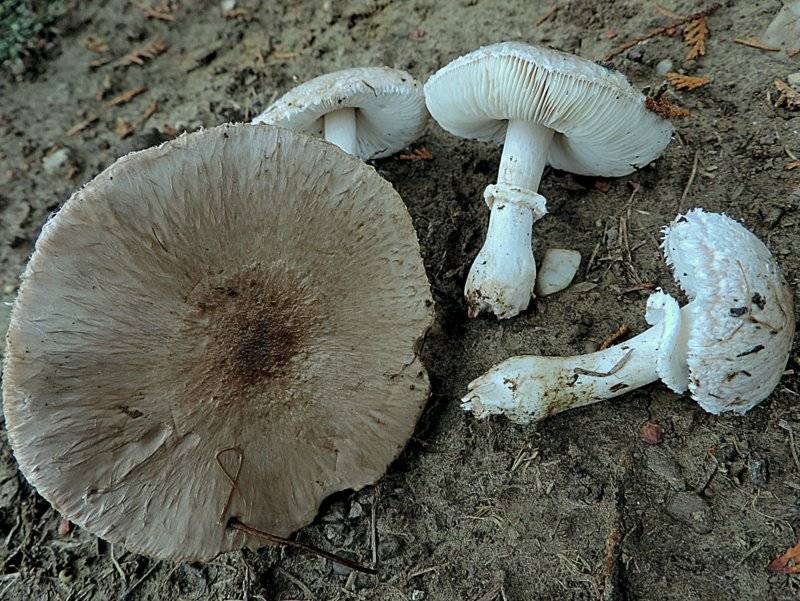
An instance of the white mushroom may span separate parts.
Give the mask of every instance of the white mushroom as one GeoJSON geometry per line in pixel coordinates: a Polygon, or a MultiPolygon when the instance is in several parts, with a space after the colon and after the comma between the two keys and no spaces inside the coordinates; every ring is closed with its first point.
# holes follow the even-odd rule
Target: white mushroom
{"type": "Polygon", "coordinates": [[[77,192],[44,228],[25,272],[11,318],[2,382],[7,433],[20,468],[30,483],[66,518],[111,541],[139,552],[176,560],[209,560],[220,552],[260,546],[259,528],[282,538],[312,521],[322,500],[335,491],[360,488],[378,479],[403,447],[428,396],[429,383],[416,351],[432,320],[432,300],[411,218],[394,188],[360,160],[316,139],[273,126],[228,125],[198,132],[122,158],[77,192]]]}
{"type": "Polygon", "coordinates": [[[389,156],[409,145],[422,134],[428,116],[420,84],[408,72],[384,67],[348,69],[322,75],[300,85],[286,93],[251,122],[255,124],[267,123],[318,136],[365,160],[389,156]]]}
{"type": "Polygon", "coordinates": [[[692,396],[705,410],[716,415],[727,410],[743,414],[767,397],[778,383],[789,356],[795,325],[793,298],[771,253],[755,235],[727,216],[695,209],[677,218],[665,232],[663,247],[667,262],[691,302],[680,309],[675,298],[659,291],[648,298],[646,320],[653,327],[631,340],[591,354],[571,357],[520,356],[507,359],[470,384],[468,394],[462,399],[464,408],[480,417],[501,413],[523,424],[566,410],[614,397],[659,379],[676,392],[690,391],[692,396]]]}
{"type": "Polygon", "coordinates": [[[577,250],[552,248],[547,250],[536,278],[535,291],[538,296],[548,296],[565,289],[572,281],[580,265],[581,255],[577,250]]]}
{"type": "Polygon", "coordinates": [[[504,144],[497,180],[483,194],[491,212],[486,239],[471,268],[465,290],[470,317],[488,309],[499,318],[513,317],[528,306],[534,287],[536,268],[531,246],[533,223],[547,213],[546,199],[537,192],[545,165],[584,175],[623,176],[647,164],[659,156],[671,139],[672,125],[645,107],[645,97],[631,86],[622,74],[573,55],[525,44],[505,42],[481,48],[454,61],[438,71],[425,83],[425,98],[430,113],[443,128],[456,136],[504,144]]]}

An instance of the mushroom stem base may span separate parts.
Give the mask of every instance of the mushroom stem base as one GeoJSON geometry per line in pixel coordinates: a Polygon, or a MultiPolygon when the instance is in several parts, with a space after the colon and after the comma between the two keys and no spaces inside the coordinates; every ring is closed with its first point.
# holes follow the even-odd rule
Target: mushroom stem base
{"type": "Polygon", "coordinates": [[[546,213],[546,200],[536,192],[546,163],[553,131],[542,126],[522,121],[509,121],[496,185],[487,187],[485,196],[491,210],[489,226],[484,244],[472,265],[465,288],[469,316],[474,317],[487,309],[501,319],[513,317],[528,307],[536,277],[536,266],[532,248],[532,224],[546,213]]]}
{"type": "Polygon", "coordinates": [[[569,357],[518,356],[502,362],[468,385],[469,393],[462,398],[462,407],[480,418],[495,414],[503,414],[519,424],[537,421],[559,412],[618,396],[659,379],[657,367],[662,337],[662,326],[656,325],[628,341],[591,354],[569,357]]]}

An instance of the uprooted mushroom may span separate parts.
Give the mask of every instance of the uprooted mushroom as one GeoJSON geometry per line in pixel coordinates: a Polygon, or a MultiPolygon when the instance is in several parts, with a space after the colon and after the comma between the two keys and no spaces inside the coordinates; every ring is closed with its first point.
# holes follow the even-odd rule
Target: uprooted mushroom
{"type": "Polygon", "coordinates": [[[657,159],[671,139],[672,125],[645,107],[645,97],[628,83],[622,74],[573,55],[527,44],[505,42],[481,48],[457,59],[436,72],[425,84],[425,99],[431,115],[447,131],[461,137],[504,144],[496,183],[486,187],[483,196],[491,212],[485,242],[471,266],[464,291],[470,317],[489,310],[499,318],[511,318],[526,309],[532,296],[537,273],[532,248],[532,224],[547,213],[546,199],[537,192],[545,165],[582,175],[623,176],[657,159]]]}
{"type": "Polygon", "coordinates": [[[678,217],[665,232],[663,247],[667,262],[691,302],[680,308],[674,298],[660,291],[648,297],[646,319],[652,327],[632,339],[592,354],[570,357],[521,356],[509,358],[469,384],[469,391],[463,398],[463,407],[480,417],[501,413],[522,424],[538,420],[559,412],[620,395],[660,379],[676,393],[689,390],[695,401],[712,414],[726,412],[745,413],[766,398],[779,382],[788,359],[795,327],[793,297],[770,251],[755,235],[727,216],[696,209],[678,217]]]}
{"type": "Polygon", "coordinates": [[[360,160],[313,138],[276,127],[240,125],[209,129],[122,158],[77,192],[44,228],[23,277],[11,319],[3,381],[5,419],[11,444],[25,478],[65,517],[104,538],[143,553],[176,560],[202,560],[245,546],[258,546],[260,529],[280,540],[313,520],[321,500],[337,490],[361,488],[379,478],[404,445],[428,396],[429,384],[416,349],[432,320],[431,295],[409,215],[395,190],[360,160]]]}

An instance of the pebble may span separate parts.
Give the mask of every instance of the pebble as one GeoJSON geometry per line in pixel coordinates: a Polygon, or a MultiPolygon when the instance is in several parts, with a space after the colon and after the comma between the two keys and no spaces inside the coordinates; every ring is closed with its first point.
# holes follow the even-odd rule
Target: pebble
{"type": "Polygon", "coordinates": [[[663,59],[656,65],[655,70],[657,75],[663,76],[668,73],[673,71],[674,67],[672,60],[668,59],[663,59]]]}
{"type": "Polygon", "coordinates": [[[767,463],[766,459],[754,456],[750,458],[748,465],[748,469],[752,483],[758,488],[764,487],[768,482],[769,476],[767,463]]]}
{"type": "Polygon", "coordinates": [[[422,601],[425,597],[425,593],[421,590],[417,589],[413,590],[409,597],[411,601],[422,601]]]}
{"type": "Polygon", "coordinates": [[[61,148],[43,158],[42,165],[46,173],[52,175],[58,172],[69,164],[71,154],[69,148],[61,148]]]}
{"type": "Polygon", "coordinates": [[[643,442],[650,445],[658,445],[662,442],[664,434],[664,430],[662,426],[656,422],[652,421],[648,421],[643,424],[640,430],[640,437],[643,442]]]}
{"type": "Polygon", "coordinates": [[[348,515],[348,519],[356,519],[362,516],[364,512],[362,505],[359,502],[355,501],[351,504],[348,515]]]}
{"type": "Polygon", "coordinates": [[[787,82],[793,87],[800,90],[800,72],[796,72],[788,75],[787,82]]]}
{"type": "Polygon", "coordinates": [[[713,516],[710,506],[696,494],[689,492],[680,492],[675,495],[666,507],[666,512],[672,517],[690,527],[696,532],[700,534],[707,534],[713,530],[713,516]]]}

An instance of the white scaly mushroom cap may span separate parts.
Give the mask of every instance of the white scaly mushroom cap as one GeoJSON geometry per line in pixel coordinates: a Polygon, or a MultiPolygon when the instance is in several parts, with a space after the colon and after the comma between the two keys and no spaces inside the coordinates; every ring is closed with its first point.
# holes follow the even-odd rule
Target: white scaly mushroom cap
{"type": "Polygon", "coordinates": [[[416,349],[432,320],[431,295],[410,217],[397,192],[370,167],[334,146],[282,128],[231,124],[197,133],[121,158],[74,195],[44,228],[23,277],[9,327],[2,385],[7,432],[20,469],[32,485],[63,515],[97,535],[139,552],[175,560],[207,560],[219,553],[262,543],[225,527],[229,516],[284,537],[313,520],[322,499],[334,492],[373,483],[405,445],[430,388],[416,349]]]}
{"type": "Polygon", "coordinates": [[[772,254],[758,238],[739,223],[724,215],[695,209],[676,219],[665,231],[663,246],[668,264],[672,267],[676,279],[692,302],[685,308],[690,314],[687,342],[688,386],[694,399],[708,412],[715,414],[727,411],[745,413],[769,395],[778,383],[788,359],[795,327],[793,297],[772,254]]]}
{"type": "Polygon", "coordinates": [[[429,112],[444,129],[457,136],[499,143],[503,143],[507,120],[522,120],[536,123],[555,130],[548,161],[553,167],[577,174],[611,176],[625,175],[649,163],[659,156],[670,141],[673,129],[671,123],[645,108],[645,97],[630,85],[622,74],[571,54],[522,43],[503,42],[478,49],[453,61],[432,75],[425,85],[425,97],[429,112]]]}
{"type": "Polygon", "coordinates": [[[422,134],[428,117],[422,89],[419,83],[407,72],[385,67],[354,68],[325,74],[303,83],[286,93],[251,122],[255,124],[264,123],[275,125],[318,136],[323,133],[322,117],[329,112],[344,108],[356,108],[356,132],[358,140],[357,156],[364,160],[389,156],[409,145],[422,134]]]}

